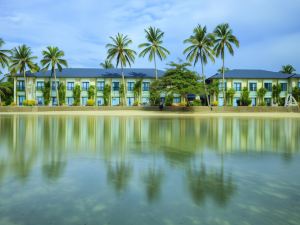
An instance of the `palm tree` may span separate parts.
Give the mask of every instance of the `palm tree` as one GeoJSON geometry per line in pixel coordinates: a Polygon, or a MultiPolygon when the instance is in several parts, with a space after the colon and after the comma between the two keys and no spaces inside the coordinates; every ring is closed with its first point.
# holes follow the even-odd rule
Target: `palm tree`
{"type": "Polygon", "coordinates": [[[204,65],[207,64],[208,60],[209,59],[214,62],[214,53],[213,49],[214,45],[214,38],[212,34],[207,34],[207,31],[206,26],[202,27],[199,24],[193,31],[193,35],[189,38],[184,41],[184,43],[186,43],[191,44],[184,50],[184,54],[188,54],[187,55],[186,59],[190,62],[194,62],[194,67],[199,60],[201,64],[201,69],[203,80],[204,87],[207,100],[208,106],[210,106],[205,80],[206,80],[204,70],[204,65]]]}
{"type": "Polygon", "coordinates": [[[31,48],[23,44],[23,45],[16,47],[12,50],[11,63],[10,68],[13,73],[18,72],[24,76],[25,90],[25,99],[27,99],[27,95],[28,87],[27,89],[26,70],[28,69],[33,73],[38,71],[39,69],[38,65],[32,61],[37,58],[36,56],[32,56],[32,53],[31,48]]]}
{"type": "Polygon", "coordinates": [[[114,67],[112,63],[108,60],[103,61],[105,62],[100,63],[100,66],[105,69],[113,69],[114,67]]]}
{"type": "Polygon", "coordinates": [[[222,62],[222,83],[223,91],[224,105],[226,105],[225,86],[225,80],[224,76],[225,70],[225,54],[226,48],[230,54],[234,55],[233,45],[234,45],[239,48],[239,42],[236,36],[234,36],[232,30],[229,26],[229,24],[225,23],[226,24],[221,24],[216,27],[214,31],[215,39],[215,45],[214,50],[216,54],[217,57],[221,56],[222,62]]]}
{"type": "Polygon", "coordinates": [[[166,58],[169,53],[170,55],[170,53],[166,48],[162,46],[163,41],[162,40],[164,33],[159,29],[154,27],[150,27],[146,30],[145,28],[146,38],[148,42],[140,44],[138,48],[144,48],[140,54],[139,53],[139,57],[145,57],[146,54],[149,54],[149,59],[150,63],[153,59],[154,60],[155,72],[156,80],[158,79],[156,61],[156,56],[158,56],[161,61],[166,58]]]}
{"type": "Polygon", "coordinates": [[[293,74],[297,71],[296,70],[292,65],[289,64],[287,65],[282,66],[282,70],[280,72],[282,73],[289,74],[293,74]]]}
{"type": "MultiPolygon", "coordinates": [[[[4,76],[1,80],[0,78],[0,105],[1,107],[2,97],[3,96],[13,93],[12,92],[12,88],[11,88],[6,84],[8,83],[3,82],[5,78],[4,76]]],[[[0,74],[2,74],[1,72],[0,70],[0,74]]]]}
{"type": "Polygon", "coordinates": [[[127,37],[129,36],[118,33],[115,37],[110,37],[111,41],[113,42],[106,45],[107,51],[107,60],[111,61],[116,58],[116,67],[117,69],[119,65],[121,66],[121,70],[123,86],[123,105],[126,101],[125,100],[125,84],[124,69],[127,65],[128,64],[131,68],[131,63],[134,63],[136,52],[133,50],[129,48],[129,46],[132,42],[133,41],[127,37]]]}
{"type": "Polygon", "coordinates": [[[51,65],[51,79],[54,75],[55,83],[55,85],[57,101],[57,105],[59,105],[58,87],[56,79],[56,66],[60,72],[61,71],[62,71],[63,66],[67,67],[68,65],[66,60],[62,58],[65,56],[64,51],[60,50],[58,47],[48,46],[47,49],[42,51],[43,58],[41,61],[42,66],[44,67],[43,70],[48,70],[51,65]]]}
{"type": "MultiPolygon", "coordinates": [[[[10,58],[8,54],[9,54],[12,52],[9,50],[0,49],[0,64],[2,68],[8,67],[9,65],[9,60],[10,58]]],[[[0,38],[0,48],[6,43],[3,41],[4,40],[0,38]]]]}

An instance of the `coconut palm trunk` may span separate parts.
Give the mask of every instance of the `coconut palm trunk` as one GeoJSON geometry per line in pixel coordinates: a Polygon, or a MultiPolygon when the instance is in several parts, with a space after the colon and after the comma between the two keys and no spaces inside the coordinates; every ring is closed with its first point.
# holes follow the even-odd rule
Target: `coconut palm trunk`
{"type": "Polygon", "coordinates": [[[157,71],[156,58],[156,54],[154,54],[154,59],[155,71],[155,75],[157,81],[158,78],[157,71]]]}
{"type": "Polygon", "coordinates": [[[25,68],[23,71],[24,80],[25,88],[25,100],[27,100],[27,86],[26,73],[25,68]]]}
{"type": "Polygon", "coordinates": [[[223,85],[222,83],[223,95],[223,105],[226,106],[226,102],[225,87],[225,83],[224,70],[225,66],[224,68],[225,64],[224,56],[223,54],[222,60],[223,64],[222,69],[222,78],[223,82],[222,80],[223,85]]]}
{"type": "MultiPolygon", "coordinates": [[[[204,69],[203,59],[204,58],[200,57],[201,61],[201,65],[202,71],[203,81],[205,93],[207,101],[208,107],[210,107],[210,102],[208,96],[207,89],[205,81],[206,79],[205,80],[204,69]]],[[[201,52],[200,50],[200,55],[202,55],[201,52]]]]}
{"type": "Polygon", "coordinates": [[[54,76],[55,84],[56,97],[57,101],[57,106],[59,106],[59,100],[57,82],[55,69],[53,66],[52,71],[54,76]]]}
{"type": "Polygon", "coordinates": [[[125,105],[126,107],[127,103],[126,105],[125,91],[125,84],[124,69],[122,64],[121,69],[122,78],[123,88],[123,97],[122,95],[123,101],[123,105],[122,103],[123,107],[125,105]]]}

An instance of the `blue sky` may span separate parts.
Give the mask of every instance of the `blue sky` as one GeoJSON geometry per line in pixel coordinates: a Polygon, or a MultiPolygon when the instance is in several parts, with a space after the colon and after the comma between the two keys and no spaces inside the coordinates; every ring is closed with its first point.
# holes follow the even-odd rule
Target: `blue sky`
{"type": "MultiPolygon", "coordinates": [[[[40,57],[42,49],[49,45],[54,45],[64,50],[70,67],[99,67],[99,63],[105,60],[106,54],[105,44],[109,42],[109,36],[113,36],[119,32],[126,34],[133,40],[132,48],[139,52],[138,45],[144,41],[144,29],[150,26],[156,26],[165,32],[164,45],[170,50],[171,54],[165,61],[157,63],[160,69],[168,68],[166,63],[179,59],[186,59],[182,53],[185,46],[182,41],[191,35],[193,29],[197,24],[206,25],[210,32],[220,23],[228,22],[231,26],[235,35],[239,38],[241,47],[237,49],[234,58],[228,55],[226,59],[226,67],[233,69],[263,69],[278,71],[283,64],[292,64],[300,73],[300,0],[294,0],[212,0],[208,1],[196,0],[128,0],[124,1],[118,0],[105,1],[99,0],[63,0],[59,1],[47,0],[0,0],[0,17],[1,37],[6,41],[5,48],[11,48],[24,43],[32,47],[34,54],[40,57]]],[[[214,64],[210,62],[206,67],[206,75],[213,75],[217,69],[221,67],[221,61],[217,60],[214,64]]],[[[148,62],[147,58],[137,58],[133,67],[143,67],[152,68],[153,64],[148,62]]],[[[194,68],[199,71],[200,66],[194,68]]]]}

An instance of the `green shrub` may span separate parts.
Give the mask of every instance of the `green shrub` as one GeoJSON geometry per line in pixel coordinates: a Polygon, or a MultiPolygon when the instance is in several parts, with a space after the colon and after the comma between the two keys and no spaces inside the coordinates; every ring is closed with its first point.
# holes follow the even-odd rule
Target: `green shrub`
{"type": "Polygon", "coordinates": [[[110,103],[111,90],[111,86],[108,84],[106,84],[104,88],[103,94],[104,104],[106,106],[108,106],[110,103]]]}
{"type": "Polygon", "coordinates": [[[94,106],[95,104],[95,100],[92,99],[88,99],[86,105],[87,106],[94,106]]]}
{"type": "Polygon", "coordinates": [[[213,101],[211,105],[214,106],[218,106],[218,101],[213,101]]]}
{"type": "Polygon", "coordinates": [[[45,82],[44,87],[42,90],[44,99],[44,103],[45,105],[49,105],[50,101],[50,81],[46,81],[48,82],[45,82]]]}
{"type": "Polygon", "coordinates": [[[138,106],[139,104],[140,103],[136,100],[133,104],[133,106],[138,106]]]}
{"type": "Polygon", "coordinates": [[[192,103],[192,106],[201,106],[202,104],[200,100],[199,99],[195,99],[192,103]]]}
{"type": "Polygon", "coordinates": [[[75,106],[79,106],[80,104],[80,97],[81,89],[79,84],[76,84],[73,90],[74,103],[72,104],[75,106]]]}
{"type": "Polygon", "coordinates": [[[36,101],[34,100],[24,100],[23,102],[23,106],[35,106],[36,105],[36,101]]]}
{"type": "Polygon", "coordinates": [[[245,106],[249,106],[251,103],[251,99],[249,97],[250,92],[249,92],[247,87],[244,87],[241,93],[241,98],[239,103],[238,104],[238,105],[245,106]]]}
{"type": "Polygon", "coordinates": [[[16,102],[11,102],[10,106],[16,106],[16,102]]]}
{"type": "Polygon", "coordinates": [[[257,105],[259,106],[266,106],[266,103],[264,102],[262,102],[257,105]]]}
{"type": "Polygon", "coordinates": [[[166,96],[165,103],[166,106],[172,106],[173,102],[173,98],[174,98],[172,94],[170,94],[166,96]]]}
{"type": "Polygon", "coordinates": [[[90,99],[94,99],[95,95],[95,91],[96,89],[94,85],[91,85],[88,89],[88,98],[90,99]]]}
{"type": "Polygon", "coordinates": [[[66,88],[65,84],[61,82],[62,83],[59,83],[58,89],[59,101],[59,105],[63,105],[65,104],[66,92],[66,88]]]}

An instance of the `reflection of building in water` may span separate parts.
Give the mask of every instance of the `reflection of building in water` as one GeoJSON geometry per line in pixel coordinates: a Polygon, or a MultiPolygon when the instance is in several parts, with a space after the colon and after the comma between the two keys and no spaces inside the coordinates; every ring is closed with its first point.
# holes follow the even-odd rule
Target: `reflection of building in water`
{"type": "Polygon", "coordinates": [[[299,150],[300,142],[300,120],[296,119],[220,118],[153,118],[78,116],[15,116],[0,117],[0,157],[1,155],[0,166],[4,172],[6,164],[12,164],[17,174],[25,178],[38,158],[42,157],[45,171],[50,176],[56,176],[46,169],[56,168],[58,173],[63,170],[68,154],[86,153],[102,157],[107,160],[130,161],[126,154],[158,154],[169,162],[180,163],[184,165],[198,152],[209,151],[214,151],[219,153],[247,151],[258,152],[277,152],[290,155],[299,150]]]}
{"type": "Polygon", "coordinates": [[[3,138],[2,147],[11,149],[11,147],[17,151],[24,148],[34,152],[38,149],[49,150],[58,149],[64,151],[78,152],[79,151],[111,153],[112,154],[119,152],[131,150],[140,151],[152,151],[163,150],[163,147],[171,148],[183,151],[193,152],[207,150],[222,152],[233,151],[282,151],[296,152],[299,145],[300,121],[296,119],[260,119],[250,118],[246,119],[226,118],[187,118],[161,119],[122,117],[87,117],[65,116],[15,116],[7,118],[0,118],[1,128],[0,133],[2,137],[8,136],[10,138],[3,138]]]}

